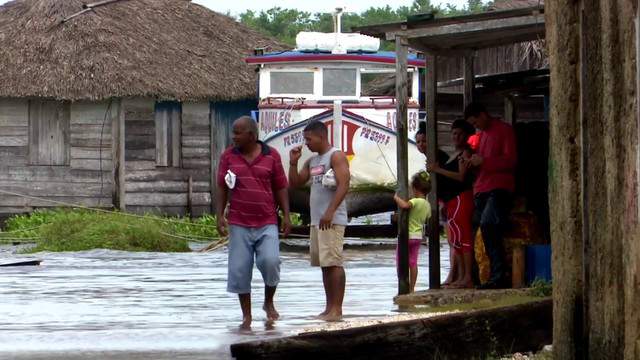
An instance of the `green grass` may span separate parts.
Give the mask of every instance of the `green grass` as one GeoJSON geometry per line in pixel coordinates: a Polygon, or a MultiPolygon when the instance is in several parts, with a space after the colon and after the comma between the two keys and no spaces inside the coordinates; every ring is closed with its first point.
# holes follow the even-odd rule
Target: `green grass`
{"type": "Polygon", "coordinates": [[[57,210],[37,211],[31,214],[14,216],[7,221],[5,233],[0,233],[0,242],[7,239],[14,241],[22,239],[35,241],[36,245],[26,251],[30,253],[44,251],[58,252],[65,251],[81,251],[93,249],[105,249],[129,251],[172,252],[190,252],[188,241],[210,241],[218,236],[215,226],[215,217],[208,215],[192,220],[188,218],[170,218],[148,215],[141,217],[133,217],[118,213],[104,213],[87,210],[55,209],[57,210]]]}
{"type": "MultiPolygon", "coordinates": [[[[290,215],[290,220],[292,225],[295,226],[299,226],[304,225],[304,222],[300,213],[291,212],[290,215]]],[[[283,216],[282,211],[279,211],[279,215],[281,219],[283,216]]]]}
{"type": "Polygon", "coordinates": [[[531,284],[532,291],[532,295],[540,297],[544,297],[551,296],[552,294],[552,284],[549,282],[545,280],[540,278],[536,278],[531,284]]]}

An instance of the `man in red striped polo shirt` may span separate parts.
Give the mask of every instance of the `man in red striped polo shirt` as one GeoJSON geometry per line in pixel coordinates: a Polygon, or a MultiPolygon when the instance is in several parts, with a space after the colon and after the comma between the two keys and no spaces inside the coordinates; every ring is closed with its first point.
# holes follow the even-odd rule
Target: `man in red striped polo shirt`
{"type": "Polygon", "coordinates": [[[252,321],[251,308],[251,282],[254,260],[262,275],[265,285],[265,298],[263,307],[269,322],[277,320],[279,315],[274,306],[273,299],[280,277],[279,239],[277,224],[277,204],[283,212],[283,232],[286,237],[291,229],[286,176],[283,169],[280,156],[276,150],[259,141],[257,124],[251,117],[243,116],[233,123],[233,141],[235,146],[228,149],[222,154],[218,168],[217,183],[217,225],[220,235],[225,236],[229,234],[228,277],[227,288],[229,292],[238,294],[243,316],[241,329],[249,329],[252,321]],[[225,207],[230,196],[228,219],[224,217],[225,207]]]}
{"type": "Polygon", "coordinates": [[[506,276],[503,243],[503,236],[509,223],[509,217],[515,185],[515,174],[517,159],[516,143],[514,131],[510,125],[489,115],[484,106],[478,103],[471,103],[465,109],[464,115],[465,119],[480,131],[477,135],[477,146],[476,153],[472,155],[468,162],[468,166],[475,168],[478,174],[474,183],[474,203],[475,207],[473,220],[475,229],[480,227],[486,251],[490,261],[491,276],[488,282],[479,288],[500,288],[509,286],[506,276]]]}

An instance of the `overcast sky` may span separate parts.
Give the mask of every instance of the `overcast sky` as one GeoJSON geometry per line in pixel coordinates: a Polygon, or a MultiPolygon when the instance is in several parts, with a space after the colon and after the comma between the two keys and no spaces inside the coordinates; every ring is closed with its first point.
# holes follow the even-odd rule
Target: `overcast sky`
{"type": "MultiPolygon", "coordinates": [[[[346,7],[347,11],[360,12],[370,7],[382,7],[388,5],[394,8],[404,5],[410,5],[413,0],[313,0],[192,0],[195,2],[203,5],[216,11],[226,13],[228,10],[233,15],[237,15],[248,9],[255,10],[263,10],[278,6],[282,8],[294,8],[300,10],[312,12],[329,12],[338,6],[346,7]]],[[[433,3],[444,4],[449,3],[461,7],[468,2],[465,0],[433,0],[433,3]]],[[[0,0],[0,5],[7,2],[9,0],[0,0]]],[[[86,0],[87,3],[94,2],[90,0],[86,0]]]]}
{"type": "MultiPolygon", "coordinates": [[[[241,13],[248,9],[255,10],[263,10],[278,6],[282,8],[294,8],[300,10],[312,12],[331,12],[337,6],[346,7],[347,11],[361,12],[371,7],[383,7],[388,5],[394,8],[405,5],[411,5],[413,1],[409,0],[328,0],[321,1],[315,0],[262,0],[258,1],[254,0],[194,0],[194,2],[199,3],[219,12],[225,12],[229,11],[234,15],[241,13]]],[[[468,2],[465,0],[436,0],[432,2],[444,4],[449,3],[461,7],[468,2]]]]}

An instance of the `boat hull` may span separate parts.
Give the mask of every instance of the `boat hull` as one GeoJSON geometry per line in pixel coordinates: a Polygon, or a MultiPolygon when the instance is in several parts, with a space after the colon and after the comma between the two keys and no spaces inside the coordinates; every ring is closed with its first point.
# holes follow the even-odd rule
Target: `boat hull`
{"type": "MultiPolygon", "coordinates": [[[[326,124],[329,130],[329,137],[333,146],[339,148],[346,154],[350,165],[351,177],[350,192],[347,199],[349,216],[357,216],[388,211],[396,208],[391,195],[397,190],[397,142],[396,133],[393,128],[395,124],[395,108],[390,107],[386,109],[360,107],[350,108],[346,107],[336,114],[332,106],[294,110],[261,108],[260,113],[260,122],[261,138],[270,146],[276,148],[281,155],[284,168],[288,169],[290,149],[303,145],[303,153],[300,164],[313,155],[304,145],[303,129],[311,121],[321,121],[326,124]],[[334,131],[335,115],[339,116],[338,123],[341,127],[339,135],[335,136],[334,131]]],[[[409,175],[425,169],[425,157],[418,150],[414,141],[418,126],[418,108],[411,108],[408,114],[408,122],[409,142],[408,147],[409,175]]],[[[309,208],[308,197],[308,189],[291,192],[291,206],[293,211],[307,213],[309,208]]]]}

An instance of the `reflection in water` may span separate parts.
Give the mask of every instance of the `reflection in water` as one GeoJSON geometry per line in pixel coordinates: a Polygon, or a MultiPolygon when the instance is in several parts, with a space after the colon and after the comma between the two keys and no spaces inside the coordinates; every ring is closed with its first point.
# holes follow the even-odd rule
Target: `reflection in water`
{"type": "MultiPolygon", "coordinates": [[[[298,329],[319,325],[314,315],[322,311],[325,299],[319,269],[309,267],[306,254],[297,252],[282,253],[282,281],[276,295],[276,305],[282,318],[273,325],[265,324],[265,316],[261,309],[263,285],[258,271],[254,271],[253,294],[254,323],[251,332],[240,332],[237,327],[242,318],[236,296],[226,293],[226,252],[208,253],[137,253],[97,250],[76,253],[46,253],[37,255],[45,261],[41,267],[2,268],[0,282],[0,357],[33,358],[88,358],[87,352],[102,352],[96,358],[136,358],[132,352],[159,352],[152,358],[190,358],[226,358],[231,343],[292,334],[298,329]]],[[[385,316],[398,310],[391,301],[397,290],[394,250],[370,251],[348,250],[346,254],[347,290],[344,305],[345,318],[385,316]]],[[[417,288],[428,287],[427,252],[424,247],[420,259],[422,265],[417,288]]],[[[441,250],[442,277],[448,272],[448,249],[444,246],[441,250]]],[[[0,249],[0,261],[18,257],[0,249]]]]}

